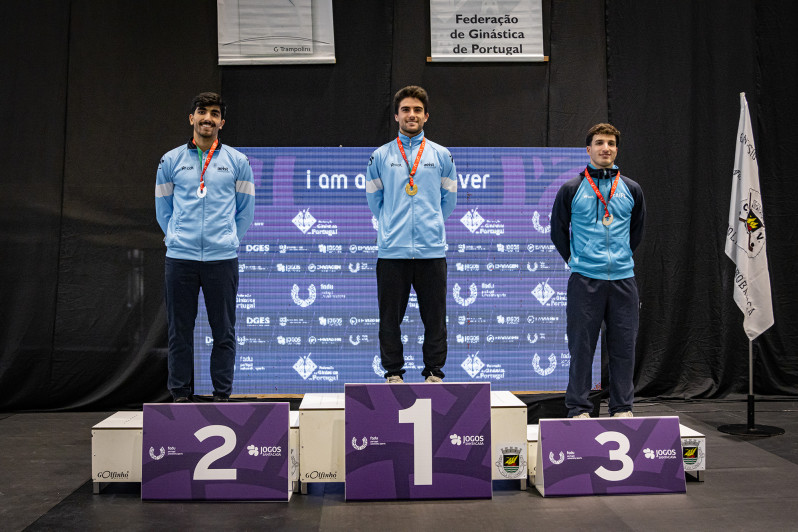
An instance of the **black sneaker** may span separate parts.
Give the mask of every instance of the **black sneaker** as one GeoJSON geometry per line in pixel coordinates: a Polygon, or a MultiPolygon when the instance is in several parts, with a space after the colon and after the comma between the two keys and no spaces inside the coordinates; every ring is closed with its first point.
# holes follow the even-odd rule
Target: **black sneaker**
{"type": "Polygon", "coordinates": [[[229,397],[222,396],[218,396],[214,395],[213,400],[213,402],[229,402],[229,397]]]}
{"type": "Polygon", "coordinates": [[[178,397],[175,397],[173,402],[176,403],[190,403],[192,402],[190,398],[186,396],[182,396],[178,397]]]}

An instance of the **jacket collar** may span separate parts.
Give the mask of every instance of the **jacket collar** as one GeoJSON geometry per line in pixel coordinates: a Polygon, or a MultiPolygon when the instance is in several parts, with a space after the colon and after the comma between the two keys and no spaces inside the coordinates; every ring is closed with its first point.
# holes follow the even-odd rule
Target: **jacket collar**
{"type": "MultiPolygon", "coordinates": [[[[620,170],[617,165],[613,165],[612,169],[599,169],[595,168],[592,164],[588,164],[585,170],[589,171],[590,177],[594,179],[613,178],[617,175],[620,170]]],[[[579,174],[584,176],[585,172],[584,171],[579,174]]]]}
{"type": "Polygon", "coordinates": [[[411,138],[401,133],[397,134],[404,146],[405,145],[410,145],[415,146],[421,143],[421,142],[425,137],[423,129],[419,134],[411,138]]]}
{"type": "MultiPolygon", "coordinates": [[[[194,141],[193,137],[191,137],[187,143],[187,148],[190,150],[194,151],[198,148],[194,141]]],[[[216,149],[216,153],[220,152],[223,145],[220,139],[216,149]]]]}

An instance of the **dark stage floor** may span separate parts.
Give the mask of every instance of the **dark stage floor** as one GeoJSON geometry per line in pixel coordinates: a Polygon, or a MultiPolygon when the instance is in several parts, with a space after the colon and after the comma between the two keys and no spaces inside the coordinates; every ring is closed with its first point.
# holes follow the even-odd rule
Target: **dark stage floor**
{"type": "Polygon", "coordinates": [[[142,503],[137,484],[112,485],[99,495],[93,495],[90,477],[92,426],[112,413],[68,413],[0,414],[0,530],[407,530],[416,527],[431,530],[449,529],[456,530],[643,530],[798,530],[798,400],[790,398],[758,401],[756,422],[785,428],[785,435],[763,439],[740,438],[716,431],[719,425],[746,422],[746,403],[742,400],[704,401],[638,401],[636,415],[679,415],[681,423],[707,435],[707,469],[704,482],[688,481],[687,494],[544,498],[533,488],[520,492],[517,482],[495,482],[493,500],[345,503],[343,484],[312,484],[307,495],[295,494],[290,503],[142,503]]]}

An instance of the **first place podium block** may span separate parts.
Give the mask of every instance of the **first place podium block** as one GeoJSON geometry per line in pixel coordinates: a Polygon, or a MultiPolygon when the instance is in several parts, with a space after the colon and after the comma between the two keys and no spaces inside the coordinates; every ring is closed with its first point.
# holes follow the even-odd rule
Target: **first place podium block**
{"type": "Polygon", "coordinates": [[[490,383],[443,383],[439,384],[345,384],[346,500],[380,500],[448,498],[492,498],[491,409],[490,383]]]}

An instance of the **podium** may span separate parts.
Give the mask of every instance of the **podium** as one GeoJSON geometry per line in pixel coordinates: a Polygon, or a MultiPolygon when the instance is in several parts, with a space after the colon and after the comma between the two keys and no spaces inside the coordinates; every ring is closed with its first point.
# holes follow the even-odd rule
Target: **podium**
{"type": "Polygon", "coordinates": [[[678,417],[660,417],[569,419],[540,419],[536,461],[535,486],[542,496],[603,495],[645,493],[682,493],[686,491],[678,417]]]}

